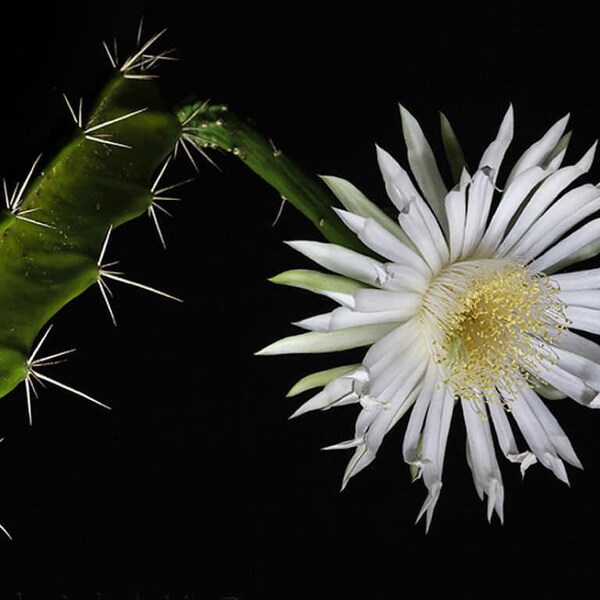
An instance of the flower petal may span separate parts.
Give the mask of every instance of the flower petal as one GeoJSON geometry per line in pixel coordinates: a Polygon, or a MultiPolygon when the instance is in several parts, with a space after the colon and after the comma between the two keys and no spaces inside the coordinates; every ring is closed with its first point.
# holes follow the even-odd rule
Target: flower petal
{"type": "Polygon", "coordinates": [[[293,324],[297,326],[312,331],[319,331],[323,332],[332,331],[336,331],[353,327],[378,323],[395,323],[400,324],[408,319],[406,310],[389,310],[373,312],[362,312],[344,307],[340,307],[330,312],[307,318],[293,324]]]}
{"type": "Polygon", "coordinates": [[[496,138],[488,147],[483,154],[479,164],[479,169],[483,169],[487,167],[489,171],[489,177],[493,185],[496,181],[497,177],[504,156],[513,138],[514,128],[514,113],[512,105],[510,105],[505,115],[501,124],[496,138]]]}
{"type": "MultiPolygon", "coordinates": [[[[595,219],[579,228],[579,229],[566,237],[529,264],[530,269],[539,272],[545,272],[554,267],[562,267],[564,263],[569,264],[569,258],[588,247],[592,247],[595,251],[600,250],[600,219],[595,219]]],[[[577,259],[582,260],[587,257],[579,255],[577,259]]]]}
{"type": "MultiPolygon", "coordinates": [[[[507,252],[507,256],[519,257],[525,260],[530,260],[541,253],[559,239],[568,231],[586,218],[600,209],[600,190],[592,185],[586,185],[569,192],[562,197],[531,225],[529,229],[513,247],[507,252]]],[[[499,249],[498,256],[503,255],[499,249]]]]}
{"type": "Polygon", "coordinates": [[[552,275],[551,280],[557,283],[562,291],[575,291],[593,289],[600,289],[600,268],[591,269],[576,271],[568,273],[560,273],[552,275]]]}
{"type": "Polygon", "coordinates": [[[433,152],[419,124],[412,114],[402,106],[400,106],[403,132],[407,149],[408,161],[412,172],[419,186],[443,229],[447,231],[447,224],[443,201],[447,190],[439,171],[433,152]]]}
{"type": "Polygon", "coordinates": [[[499,397],[489,402],[488,407],[492,420],[500,448],[508,460],[514,463],[519,463],[522,477],[524,477],[527,468],[537,461],[535,455],[529,451],[519,452],[514,435],[505,409],[499,397]]]}
{"type": "Polygon", "coordinates": [[[600,310],[600,289],[588,289],[586,290],[577,290],[560,292],[559,297],[566,305],[577,306],[600,310]]]}
{"type": "MultiPolygon", "coordinates": [[[[538,188],[524,208],[514,225],[497,250],[500,255],[507,255],[510,249],[517,244],[522,237],[529,232],[532,226],[544,213],[561,193],[574,181],[582,175],[588,172],[592,164],[596,148],[595,143],[577,164],[565,167],[549,175],[538,188]]],[[[565,203],[565,196],[561,199],[568,207],[568,202],[574,197],[570,194],[578,190],[573,190],[566,196],[570,196],[565,203]]]]}
{"type": "Polygon", "coordinates": [[[361,289],[356,292],[355,297],[355,306],[357,311],[371,312],[386,311],[402,311],[405,316],[405,320],[415,315],[421,306],[422,295],[412,292],[394,292],[386,290],[366,289],[361,289]]]}
{"type": "Polygon", "coordinates": [[[408,246],[412,246],[410,239],[396,222],[385,214],[380,208],[373,203],[359,190],[350,182],[342,178],[330,176],[321,176],[321,178],[335,195],[346,210],[366,218],[371,218],[408,246]]]}
{"type": "Polygon", "coordinates": [[[275,342],[258,351],[255,355],[271,355],[301,353],[323,353],[351,349],[373,344],[398,326],[394,323],[377,324],[360,326],[338,331],[328,332],[312,332],[286,337],[275,342]]]}
{"type": "Polygon", "coordinates": [[[380,287],[390,277],[386,272],[382,263],[357,252],[335,244],[310,241],[289,241],[288,245],[323,267],[346,277],[380,287]]]}
{"type": "Polygon", "coordinates": [[[346,226],[352,231],[357,234],[358,238],[366,244],[372,250],[389,260],[412,268],[419,272],[427,272],[427,265],[421,257],[399,239],[392,233],[383,227],[376,221],[370,218],[366,218],[356,214],[338,209],[334,209],[346,226]]]}
{"type": "Polygon", "coordinates": [[[489,256],[493,255],[497,247],[501,242],[511,221],[532,191],[547,175],[546,171],[539,167],[533,167],[521,173],[507,186],[493,215],[490,223],[477,249],[477,254],[481,256],[489,256]]]}
{"type": "Polygon", "coordinates": [[[423,430],[422,453],[422,477],[428,493],[417,517],[417,522],[426,512],[426,531],[429,530],[434,510],[439,497],[442,485],[442,473],[447,442],[455,401],[446,387],[440,384],[434,389],[423,430]]]}
{"type": "Polygon", "coordinates": [[[600,334],[600,311],[596,309],[570,305],[565,308],[565,315],[572,323],[569,327],[591,333],[600,334]]]}
{"type": "Polygon", "coordinates": [[[449,258],[450,262],[456,261],[462,252],[465,228],[466,208],[466,198],[470,180],[468,177],[463,177],[458,186],[447,194],[445,200],[445,207],[448,219],[449,233],[449,248],[450,254],[449,258]]]}
{"type": "Polygon", "coordinates": [[[476,172],[473,178],[472,183],[468,191],[467,215],[466,215],[463,245],[461,254],[462,258],[467,258],[471,256],[475,248],[481,240],[484,233],[491,206],[494,190],[494,186],[487,168],[482,168],[476,172]]]}
{"type": "Polygon", "coordinates": [[[516,163],[508,177],[506,187],[521,173],[529,168],[543,164],[548,158],[562,138],[564,132],[570,116],[566,115],[551,127],[543,137],[526,150],[516,163]]]}
{"type": "Polygon", "coordinates": [[[442,138],[445,151],[454,181],[457,182],[460,180],[461,174],[466,167],[466,161],[455,132],[446,116],[440,112],[440,122],[442,138]]]}
{"type": "MultiPolygon", "coordinates": [[[[546,468],[551,470],[557,478],[567,484],[569,480],[565,466],[558,456],[555,448],[550,438],[539,420],[535,411],[529,403],[529,399],[532,395],[537,397],[534,391],[529,389],[526,385],[522,385],[510,405],[510,410],[525,440],[537,458],[546,468]]],[[[509,394],[503,394],[506,398],[509,394]]]]}
{"type": "Polygon", "coordinates": [[[463,401],[461,403],[467,434],[467,444],[469,452],[470,463],[476,488],[482,500],[484,492],[488,497],[487,508],[487,516],[489,522],[495,509],[501,521],[503,521],[503,504],[504,492],[500,470],[497,462],[485,403],[478,404],[477,411],[472,401],[463,401]]]}

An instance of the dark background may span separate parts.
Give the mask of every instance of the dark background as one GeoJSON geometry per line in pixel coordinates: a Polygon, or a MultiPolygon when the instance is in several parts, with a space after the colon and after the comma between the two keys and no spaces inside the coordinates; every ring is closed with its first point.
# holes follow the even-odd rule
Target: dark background
{"type": "MultiPolygon", "coordinates": [[[[265,278],[286,269],[308,265],[281,240],[318,236],[290,206],[273,228],[279,197],[230,156],[216,155],[222,174],[205,163],[163,225],[169,248],[165,253],[146,217],[117,230],[110,251],[130,276],[185,298],[183,306],[114,284],[118,328],[113,328],[96,288],[75,301],[56,317],[47,352],[77,346],[78,352],[51,374],[112,405],[111,413],[61,391],[48,388],[34,404],[34,426],[29,429],[23,387],[4,398],[0,406],[0,521],[12,531],[13,543],[0,538],[0,598],[44,599],[227,598],[393,599],[431,594],[439,598],[476,598],[496,591],[534,598],[597,598],[599,451],[600,415],[567,401],[551,404],[586,467],[584,473],[569,468],[570,489],[537,464],[521,483],[517,467],[503,460],[506,524],[488,524],[464,457],[464,427],[455,414],[447,455],[443,491],[429,535],[413,523],[426,492],[421,482],[412,485],[401,455],[403,423],[388,435],[375,464],[338,492],[348,453],[323,453],[318,448],[350,437],[356,412],[352,407],[286,421],[299,402],[283,398],[288,388],[305,373],[342,362],[336,356],[257,358],[253,351],[293,331],[290,322],[326,309],[327,303],[299,291],[274,288],[265,278]]],[[[572,111],[571,162],[579,158],[600,133],[597,86],[599,57],[594,3],[561,5],[560,11],[543,2],[483,4],[476,8],[396,0],[356,4],[257,2],[238,7],[229,3],[133,2],[54,3],[41,9],[19,4],[3,15],[0,58],[2,69],[2,174],[12,182],[21,179],[38,152],[50,157],[72,130],[61,93],[91,101],[111,71],[99,42],[117,36],[126,49],[144,13],[148,34],[165,26],[181,62],[163,67],[162,86],[172,104],[191,94],[226,102],[239,114],[252,117],[267,136],[313,171],[349,178],[374,199],[385,201],[373,154],[376,142],[404,160],[397,101],[404,103],[420,120],[438,150],[438,110],[443,110],[453,123],[473,164],[493,136],[510,101],[516,109],[516,138],[507,160],[513,159],[566,112],[572,111]]],[[[171,180],[189,176],[189,166],[179,160],[171,180]]]]}

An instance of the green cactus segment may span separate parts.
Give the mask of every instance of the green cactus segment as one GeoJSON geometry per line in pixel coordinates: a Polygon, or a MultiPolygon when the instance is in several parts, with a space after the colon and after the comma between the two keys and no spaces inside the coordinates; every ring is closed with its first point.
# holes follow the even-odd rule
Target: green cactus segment
{"type": "Polygon", "coordinates": [[[243,121],[228,111],[226,107],[204,103],[197,103],[180,109],[178,115],[183,127],[183,135],[192,145],[202,148],[218,148],[232,153],[237,156],[251,169],[279,192],[282,197],[293,205],[313,223],[328,241],[365,253],[372,254],[345,226],[331,207],[337,203],[335,197],[320,179],[307,173],[273,144],[256,131],[249,123],[243,121]]]}
{"type": "Polygon", "coordinates": [[[182,130],[176,118],[165,106],[153,82],[127,79],[119,75],[113,79],[104,90],[86,125],[43,170],[25,191],[18,206],[0,213],[0,360],[0,398],[28,376],[27,358],[41,329],[58,310],[98,280],[99,275],[98,258],[108,230],[141,215],[152,204],[151,179],[156,168],[173,151],[182,130]],[[36,221],[27,221],[19,214],[36,221]]]}

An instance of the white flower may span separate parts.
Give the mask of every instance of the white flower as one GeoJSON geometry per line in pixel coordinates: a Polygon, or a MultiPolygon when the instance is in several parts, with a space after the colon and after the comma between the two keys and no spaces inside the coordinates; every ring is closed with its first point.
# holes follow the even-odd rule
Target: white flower
{"type": "Polygon", "coordinates": [[[467,432],[467,458],[479,497],[486,495],[488,520],[495,510],[502,521],[504,490],[494,447],[494,436],[502,453],[523,472],[537,461],[568,483],[564,462],[582,468],[570,441],[540,396],[571,399],[593,409],[600,405],[600,346],[573,330],[600,334],[600,269],[554,274],[560,269],[600,252],[600,218],[587,219],[600,209],[600,190],[592,184],[571,185],[591,167],[596,144],[575,164],[561,167],[569,140],[565,116],[519,158],[499,190],[496,176],[513,135],[513,112],[511,106],[472,176],[462,165],[462,155],[450,126],[444,121],[445,145],[458,185],[447,191],[430,147],[413,115],[401,107],[402,122],[413,179],[388,153],[377,147],[377,157],[388,195],[399,213],[395,222],[346,180],[324,178],[345,208],[336,212],[372,253],[368,256],[333,244],[298,240],[289,245],[331,273],[303,270],[287,271],[272,280],[326,295],[341,306],[295,324],[310,332],[281,339],[258,354],[319,353],[369,346],[360,363],[323,371],[304,378],[290,391],[290,396],[322,386],[322,390],[302,405],[293,415],[355,403],[360,407],[353,438],[329,449],[354,449],[342,485],[373,461],[385,435],[410,409],[402,453],[415,478],[422,477],[428,493],[418,518],[426,513],[427,529],[440,493],[445,449],[454,409],[462,413],[467,432]],[[515,423],[529,448],[519,449],[512,430],[515,423]]]}

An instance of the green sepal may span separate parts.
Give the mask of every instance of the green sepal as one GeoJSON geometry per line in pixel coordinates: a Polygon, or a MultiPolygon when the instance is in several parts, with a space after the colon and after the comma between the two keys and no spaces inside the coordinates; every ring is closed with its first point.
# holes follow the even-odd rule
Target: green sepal
{"type": "Polygon", "coordinates": [[[452,177],[454,184],[458,184],[463,170],[468,168],[465,157],[457,137],[453,128],[446,116],[440,112],[440,124],[443,144],[451,172],[452,177]]]}
{"type": "Polygon", "coordinates": [[[296,269],[283,272],[269,279],[272,283],[294,287],[320,294],[324,292],[333,292],[345,294],[353,294],[360,289],[367,287],[367,285],[342,276],[306,269],[296,269]]]}
{"type": "Polygon", "coordinates": [[[346,374],[360,367],[361,363],[356,363],[356,364],[341,366],[313,373],[306,376],[301,379],[290,389],[286,395],[286,397],[294,397],[306,391],[325,386],[333,380],[346,374]]]}
{"type": "Polygon", "coordinates": [[[350,182],[340,177],[328,176],[321,176],[322,179],[344,207],[346,210],[364,217],[373,219],[379,224],[407,245],[414,249],[414,244],[399,225],[381,209],[367,198],[363,193],[350,182]]]}

